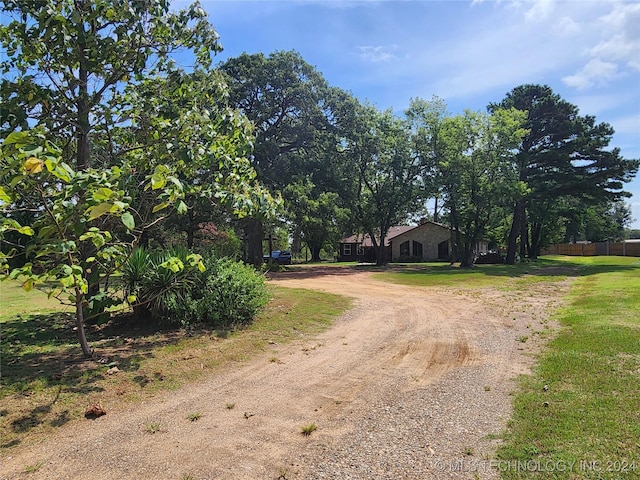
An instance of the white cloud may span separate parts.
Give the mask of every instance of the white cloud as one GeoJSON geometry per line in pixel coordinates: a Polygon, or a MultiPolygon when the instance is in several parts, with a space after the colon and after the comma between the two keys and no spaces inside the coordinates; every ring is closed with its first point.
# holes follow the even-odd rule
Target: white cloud
{"type": "Polygon", "coordinates": [[[360,51],[359,56],[363,59],[374,63],[385,62],[392,60],[396,56],[388,50],[389,49],[381,45],[376,46],[357,46],[357,49],[360,51]]]}
{"type": "Polygon", "coordinates": [[[563,16],[557,20],[557,22],[553,25],[554,31],[558,36],[562,37],[566,37],[570,36],[575,35],[581,32],[580,25],[569,16],[563,16]]]}
{"type": "Polygon", "coordinates": [[[552,12],[554,8],[554,4],[553,0],[536,0],[533,5],[525,14],[525,21],[535,23],[544,21],[549,17],[552,12]]]}
{"type": "Polygon", "coordinates": [[[593,58],[584,67],[573,75],[563,77],[562,80],[566,85],[582,90],[587,89],[595,85],[604,85],[619,76],[617,64],[603,61],[598,58],[593,58]]]}
{"type": "Polygon", "coordinates": [[[587,49],[589,61],[573,75],[564,77],[563,81],[566,85],[580,89],[585,89],[595,86],[602,86],[626,73],[636,74],[634,72],[640,71],[640,27],[640,3],[611,3],[612,10],[606,14],[599,17],[595,23],[594,31],[599,33],[599,39],[594,36],[590,40],[593,44],[587,49]]]}

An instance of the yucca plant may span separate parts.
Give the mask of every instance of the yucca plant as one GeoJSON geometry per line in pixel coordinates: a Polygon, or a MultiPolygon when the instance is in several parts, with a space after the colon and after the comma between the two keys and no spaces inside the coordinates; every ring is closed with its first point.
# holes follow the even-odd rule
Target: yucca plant
{"type": "Polygon", "coordinates": [[[122,280],[124,283],[125,294],[129,295],[135,295],[143,279],[147,275],[151,265],[151,260],[148,252],[143,247],[136,247],[131,252],[126,262],[120,270],[122,280]]]}
{"type": "Polygon", "coordinates": [[[150,275],[144,279],[139,295],[139,299],[146,304],[146,308],[157,318],[168,318],[172,320],[181,320],[172,318],[176,310],[180,310],[187,298],[189,292],[195,288],[198,282],[198,273],[196,269],[189,268],[185,259],[175,255],[183,252],[161,252],[153,256],[152,264],[153,269],[150,275]]]}
{"type": "Polygon", "coordinates": [[[199,282],[199,275],[198,264],[194,261],[194,257],[186,248],[175,248],[165,251],[149,252],[141,248],[137,248],[132,253],[127,263],[122,269],[125,292],[133,299],[132,307],[137,316],[141,317],[149,315],[158,319],[166,319],[182,322],[185,310],[185,302],[189,293],[196,288],[199,282]]]}
{"type": "Polygon", "coordinates": [[[143,316],[148,313],[146,306],[140,302],[139,295],[144,279],[150,276],[153,267],[149,253],[147,250],[141,247],[137,247],[132,250],[126,262],[122,267],[120,271],[124,290],[126,296],[129,300],[133,308],[134,312],[137,316],[143,316]]]}

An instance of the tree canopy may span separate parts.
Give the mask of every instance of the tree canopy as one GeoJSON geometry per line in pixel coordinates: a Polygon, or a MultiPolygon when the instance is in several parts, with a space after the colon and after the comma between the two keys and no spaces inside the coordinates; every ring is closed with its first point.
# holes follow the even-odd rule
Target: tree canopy
{"type": "Polygon", "coordinates": [[[2,161],[0,175],[0,204],[3,214],[0,231],[3,237],[3,259],[23,255],[12,276],[23,280],[25,287],[49,287],[50,293],[75,305],[78,336],[85,356],[92,354],[84,334],[85,319],[100,315],[104,308],[119,301],[108,293],[109,279],[121,266],[147,229],[175,213],[186,213],[200,202],[221,204],[240,216],[274,207],[273,198],[256,183],[256,175],[248,159],[252,143],[252,128],[241,114],[227,105],[228,90],[219,72],[210,71],[211,58],[219,49],[218,36],[197,2],[178,12],[169,12],[169,1],[20,1],[5,2],[3,10],[11,20],[1,27],[1,39],[8,56],[2,61],[2,161]],[[171,56],[182,50],[190,51],[195,61],[190,74],[178,69],[171,56]]]}
{"type": "Polygon", "coordinates": [[[516,159],[519,180],[527,185],[527,191],[514,203],[512,220],[507,245],[507,263],[514,263],[517,253],[517,239],[520,238],[520,255],[535,258],[541,241],[541,234],[546,223],[553,220],[548,216],[557,211],[554,206],[563,199],[575,198],[586,206],[603,200],[614,201],[629,195],[623,189],[623,183],[631,180],[638,170],[638,160],[626,160],[620,156],[620,149],[608,147],[614,132],[612,127],[605,123],[596,124],[594,116],[580,116],[577,107],[564,100],[547,86],[535,85],[522,85],[515,88],[500,102],[489,106],[491,111],[501,108],[514,108],[527,112],[526,127],[528,131],[518,148],[516,159]]]}

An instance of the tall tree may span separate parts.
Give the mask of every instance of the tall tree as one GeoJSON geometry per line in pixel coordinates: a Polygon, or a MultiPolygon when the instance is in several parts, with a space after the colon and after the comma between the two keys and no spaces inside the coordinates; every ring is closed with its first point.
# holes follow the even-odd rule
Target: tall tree
{"type": "Polygon", "coordinates": [[[548,220],[547,216],[552,210],[549,204],[567,195],[592,202],[605,198],[613,200],[629,195],[622,190],[623,183],[633,178],[638,168],[638,160],[627,160],[621,157],[619,149],[608,149],[613,132],[611,126],[604,123],[596,124],[593,116],[580,117],[577,107],[562,99],[547,86],[535,85],[522,85],[515,88],[499,103],[489,105],[489,110],[494,111],[499,108],[514,108],[527,112],[527,121],[525,125],[529,133],[523,138],[516,156],[516,166],[520,181],[526,184],[528,193],[514,202],[512,222],[508,240],[507,263],[514,264],[518,252],[517,241],[520,237],[520,256],[527,254],[535,258],[541,240],[539,236],[548,220]]]}
{"type": "Polygon", "coordinates": [[[119,121],[126,121],[119,105],[114,104],[119,89],[135,79],[173,69],[171,55],[181,50],[192,50],[199,65],[208,66],[214,53],[221,50],[217,34],[208,21],[205,11],[196,3],[177,13],[169,12],[169,0],[12,0],[4,2],[3,14],[13,19],[0,28],[2,44],[8,53],[1,66],[4,77],[1,91],[4,108],[1,117],[3,129],[26,128],[28,122],[46,126],[49,131],[64,139],[65,149],[75,156],[74,166],[81,171],[91,165],[90,139],[93,129],[108,127],[119,121]]]}
{"type": "Polygon", "coordinates": [[[348,209],[340,206],[341,202],[339,196],[336,192],[316,191],[316,186],[309,179],[293,183],[286,187],[284,191],[284,198],[287,204],[287,210],[291,216],[291,221],[299,230],[300,239],[306,244],[310,251],[312,261],[321,261],[320,250],[326,247],[332,248],[337,243],[343,232],[342,227],[349,215],[348,209]]]}
{"type": "MultiPolygon", "coordinates": [[[[170,212],[170,224],[186,233],[188,247],[192,247],[194,234],[202,223],[221,220],[230,216],[242,217],[260,212],[267,217],[274,216],[277,202],[256,180],[256,174],[248,159],[252,151],[253,135],[251,123],[241,113],[227,105],[228,89],[221,72],[198,70],[189,73],[174,71],[166,75],[149,77],[125,89],[123,97],[130,106],[130,125],[117,129],[112,129],[109,136],[100,137],[113,159],[128,155],[142,175],[148,168],[170,159],[183,186],[184,196],[177,212],[170,212]]],[[[142,218],[155,220],[152,206],[141,196],[136,204],[138,215],[142,218]]],[[[136,197],[135,183],[141,179],[133,177],[131,189],[136,197]]]]}
{"type": "MultiPolygon", "coordinates": [[[[79,339],[84,355],[92,355],[84,333],[85,309],[109,293],[98,290],[121,265],[129,247],[138,241],[144,228],[162,219],[156,215],[174,205],[178,211],[186,211],[185,192],[231,198],[229,202],[240,211],[252,206],[255,174],[246,158],[249,140],[245,121],[222,105],[208,112],[194,103],[195,92],[204,92],[200,78],[183,76],[172,62],[172,54],[187,49],[195,55],[195,69],[209,67],[212,55],[219,50],[218,36],[198,3],[176,13],[169,12],[169,0],[62,0],[16,0],[3,3],[3,10],[9,21],[0,26],[1,40],[8,56],[2,61],[2,163],[0,203],[3,213],[0,229],[31,237],[25,251],[38,266],[27,264],[12,273],[26,275],[25,287],[53,280],[75,305],[79,339]],[[26,205],[31,215],[19,223],[15,214],[26,205]],[[161,99],[168,91],[173,100],[161,99]],[[153,91],[151,81],[162,89],[153,91]],[[204,171],[209,172],[205,180],[200,180],[204,171]]],[[[213,91],[226,95],[222,82],[215,80],[213,91]]],[[[258,202],[270,202],[259,194],[258,202]]]]}
{"type": "Polygon", "coordinates": [[[421,173],[422,169],[420,161],[412,152],[408,125],[393,115],[391,111],[380,112],[377,108],[369,104],[356,106],[343,154],[353,173],[356,186],[356,194],[353,206],[354,214],[359,224],[370,237],[377,252],[376,258],[377,264],[381,265],[387,262],[386,240],[389,229],[394,225],[406,220],[409,214],[419,208],[425,199],[426,193],[421,173]]]}
{"type": "Polygon", "coordinates": [[[442,205],[438,203],[442,197],[442,180],[440,173],[439,165],[443,158],[445,146],[442,134],[443,124],[449,115],[444,100],[435,96],[429,101],[419,98],[411,98],[409,108],[404,112],[411,129],[412,148],[420,160],[422,167],[422,175],[425,180],[428,191],[432,192],[434,201],[433,216],[433,221],[438,222],[440,209],[442,205]]]}
{"type": "Polygon", "coordinates": [[[566,230],[564,235],[565,241],[574,242],[579,239],[596,242],[611,241],[619,241],[625,238],[625,229],[632,221],[631,209],[623,200],[612,202],[608,201],[598,204],[590,205],[585,208],[580,202],[574,200],[573,205],[568,205],[566,201],[562,211],[566,230]]]}
{"type": "MultiPolygon", "coordinates": [[[[219,67],[227,74],[231,91],[230,98],[231,104],[241,110],[255,125],[255,147],[250,161],[258,174],[258,180],[275,194],[282,191],[291,182],[296,172],[306,172],[308,160],[314,157],[312,153],[317,147],[319,135],[328,129],[326,113],[324,107],[328,87],[323,77],[296,52],[279,51],[267,56],[260,54],[245,54],[228,60],[219,67]]],[[[247,261],[258,264],[262,261],[263,217],[258,215],[245,219],[245,241],[247,245],[247,261]]]]}
{"type": "Polygon", "coordinates": [[[520,194],[523,187],[518,181],[513,166],[513,152],[526,132],[522,127],[526,114],[514,109],[510,110],[497,110],[491,115],[468,111],[464,114],[446,119],[442,126],[443,155],[438,163],[439,176],[442,180],[442,192],[449,215],[450,225],[455,235],[455,241],[462,267],[472,267],[475,250],[490,226],[498,222],[497,214],[502,206],[520,194]]]}

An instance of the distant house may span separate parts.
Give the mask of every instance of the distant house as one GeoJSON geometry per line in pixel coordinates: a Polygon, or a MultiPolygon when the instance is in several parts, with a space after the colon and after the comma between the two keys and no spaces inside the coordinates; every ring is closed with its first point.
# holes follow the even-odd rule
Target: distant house
{"type": "MultiPolygon", "coordinates": [[[[452,229],[446,225],[429,221],[423,221],[419,226],[395,226],[390,229],[386,238],[387,261],[396,262],[419,261],[450,261],[453,247],[452,241],[456,238],[452,233],[452,229]]],[[[356,234],[348,237],[339,242],[337,260],[341,262],[354,261],[365,263],[376,263],[376,252],[370,237],[366,234],[356,234]]],[[[477,243],[474,249],[476,253],[488,253],[488,241],[482,240],[477,243]]]]}
{"type": "MultiPolygon", "coordinates": [[[[338,252],[337,261],[341,262],[354,261],[364,263],[372,263],[376,262],[376,252],[369,234],[356,234],[345,238],[338,245],[338,252]]],[[[387,260],[391,260],[390,242],[395,236],[414,228],[413,226],[393,226],[386,235],[387,256],[387,260]]]]}
{"type": "MultiPolygon", "coordinates": [[[[440,261],[450,260],[453,247],[452,242],[455,238],[450,227],[439,223],[429,221],[425,221],[420,224],[394,236],[390,241],[391,253],[391,261],[395,262],[412,261],[440,261]]],[[[482,240],[477,243],[474,249],[476,253],[488,253],[488,241],[482,240]]]]}

